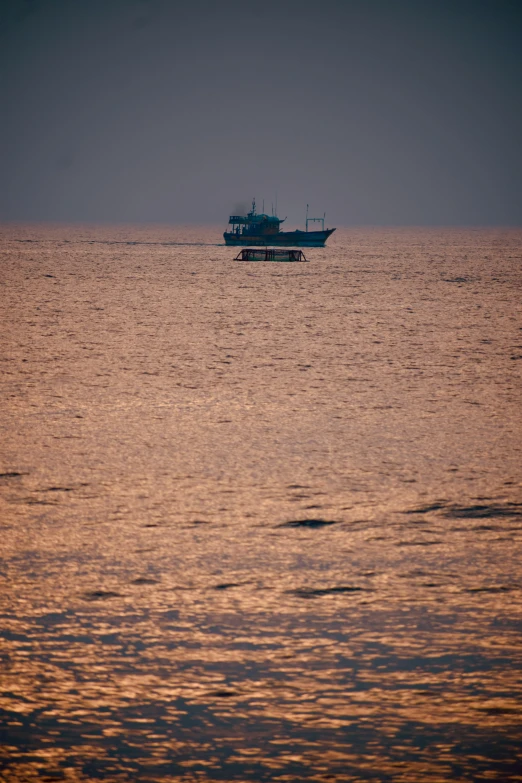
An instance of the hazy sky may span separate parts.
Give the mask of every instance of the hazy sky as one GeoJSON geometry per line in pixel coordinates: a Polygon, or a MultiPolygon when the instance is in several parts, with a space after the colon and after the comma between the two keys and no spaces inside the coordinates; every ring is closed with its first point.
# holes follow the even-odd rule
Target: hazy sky
{"type": "Polygon", "coordinates": [[[307,201],[312,215],[326,210],[328,225],[389,224],[522,224],[522,2],[518,0],[265,0],[10,0],[2,0],[0,40],[0,174],[1,178],[0,219],[33,220],[196,222],[226,223],[230,211],[255,196],[268,212],[277,192],[280,216],[288,216],[289,227],[302,226],[307,201]]]}

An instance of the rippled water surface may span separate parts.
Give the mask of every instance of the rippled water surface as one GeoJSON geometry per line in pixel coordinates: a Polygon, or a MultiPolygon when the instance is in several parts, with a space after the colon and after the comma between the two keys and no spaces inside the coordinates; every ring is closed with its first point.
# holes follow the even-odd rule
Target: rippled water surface
{"type": "Polygon", "coordinates": [[[521,434],[522,302],[522,232],[497,230],[337,230],[326,249],[305,250],[310,263],[235,263],[236,250],[222,246],[220,228],[48,227],[35,225],[2,227],[0,264],[2,309],[0,502],[2,567],[1,610],[0,781],[17,781],[375,781],[412,782],[522,780],[521,621],[522,438],[521,434]]]}

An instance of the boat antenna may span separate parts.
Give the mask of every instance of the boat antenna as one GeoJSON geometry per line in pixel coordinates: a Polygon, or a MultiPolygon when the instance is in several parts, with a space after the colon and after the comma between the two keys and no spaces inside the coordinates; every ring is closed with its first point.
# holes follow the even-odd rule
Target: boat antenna
{"type": "Polygon", "coordinates": [[[276,189],[275,200],[275,215],[277,218],[277,191],[276,189]]]}
{"type": "Polygon", "coordinates": [[[308,231],[308,214],[309,206],[307,203],[306,208],[306,219],[305,223],[306,227],[306,231],[308,231]]]}
{"type": "Polygon", "coordinates": [[[262,212],[264,215],[264,198],[262,201],[262,212]]]}

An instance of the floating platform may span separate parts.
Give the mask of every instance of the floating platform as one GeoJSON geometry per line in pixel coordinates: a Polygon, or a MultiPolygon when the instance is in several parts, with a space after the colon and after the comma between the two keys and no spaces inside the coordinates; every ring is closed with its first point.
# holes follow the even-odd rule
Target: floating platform
{"type": "Polygon", "coordinates": [[[243,248],[234,260],[241,261],[255,261],[290,262],[306,262],[307,260],[302,251],[294,249],[278,249],[262,247],[254,248],[243,248]]]}

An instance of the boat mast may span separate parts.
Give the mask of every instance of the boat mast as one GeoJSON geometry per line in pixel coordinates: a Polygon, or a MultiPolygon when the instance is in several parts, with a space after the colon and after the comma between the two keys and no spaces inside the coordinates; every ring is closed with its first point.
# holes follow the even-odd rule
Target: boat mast
{"type": "Polygon", "coordinates": [[[324,232],[325,212],[323,218],[309,218],[308,215],[308,205],[307,203],[306,222],[306,230],[308,233],[308,226],[309,222],[318,222],[322,224],[322,229],[324,232]]]}

